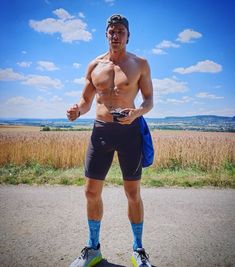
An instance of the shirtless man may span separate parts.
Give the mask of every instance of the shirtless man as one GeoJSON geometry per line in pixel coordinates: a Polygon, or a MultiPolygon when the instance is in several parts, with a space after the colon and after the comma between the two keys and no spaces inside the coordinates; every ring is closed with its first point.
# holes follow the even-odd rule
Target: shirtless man
{"type": "Polygon", "coordinates": [[[67,111],[68,120],[73,121],[90,110],[94,97],[96,97],[96,119],[87,152],[85,163],[85,174],[86,178],[85,193],[87,201],[87,212],[89,231],[89,237],[87,246],[82,250],[81,255],[69,266],[74,267],[87,267],[94,266],[102,260],[99,239],[100,224],[103,213],[102,190],[105,177],[111,165],[115,150],[117,153],[122,173],[125,192],[128,202],[128,215],[131,225],[133,233],[133,251],[131,259],[134,266],[151,266],[149,262],[148,257],[142,245],[143,215],[143,205],[140,193],[140,182],[142,169],[141,162],[141,139],[138,121],[138,117],[146,113],[152,109],[153,105],[153,90],[149,66],[146,60],[126,51],[126,45],[130,37],[128,20],[124,17],[120,15],[112,15],[107,22],[106,35],[109,45],[109,51],[105,54],[98,57],[89,64],[84,89],[80,101],[67,111]],[[139,90],[141,91],[143,101],[139,108],[135,107],[134,100],[139,90]],[[122,112],[122,117],[117,118],[119,110],[122,112]]]}

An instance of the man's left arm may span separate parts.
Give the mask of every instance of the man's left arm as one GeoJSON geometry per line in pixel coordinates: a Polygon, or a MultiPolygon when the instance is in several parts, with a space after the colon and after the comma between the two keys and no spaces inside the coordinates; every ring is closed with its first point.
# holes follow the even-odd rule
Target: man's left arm
{"type": "Polygon", "coordinates": [[[143,115],[150,111],[153,107],[153,87],[152,83],[151,74],[150,68],[148,63],[147,60],[143,60],[142,66],[142,70],[138,85],[139,85],[140,90],[142,95],[143,101],[139,108],[137,109],[139,114],[139,116],[143,115]]]}
{"type": "Polygon", "coordinates": [[[135,108],[135,109],[131,108],[127,108],[122,111],[127,112],[128,112],[128,116],[123,118],[120,118],[119,121],[122,124],[128,124],[132,123],[135,119],[145,114],[150,111],[153,107],[153,89],[151,77],[150,68],[148,63],[146,59],[141,59],[140,68],[140,77],[138,83],[138,87],[140,90],[142,95],[143,101],[139,108],[135,108]]]}

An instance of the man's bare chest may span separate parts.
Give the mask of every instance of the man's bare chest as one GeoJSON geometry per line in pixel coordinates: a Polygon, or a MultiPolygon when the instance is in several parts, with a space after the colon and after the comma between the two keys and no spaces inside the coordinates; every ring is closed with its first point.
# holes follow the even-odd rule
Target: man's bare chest
{"type": "Polygon", "coordinates": [[[102,63],[98,63],[94,70],[92,72],[91,76],[93,84],[97,89],[104,90],[111,87],[116,87],[120,88],[132,86],[132,85],[137,83],[139,78],[139,73],[138,68],[136,68],[129,64],[121,65],[117,65],[110,63],[106,63],[100,62],[102,63]]]}

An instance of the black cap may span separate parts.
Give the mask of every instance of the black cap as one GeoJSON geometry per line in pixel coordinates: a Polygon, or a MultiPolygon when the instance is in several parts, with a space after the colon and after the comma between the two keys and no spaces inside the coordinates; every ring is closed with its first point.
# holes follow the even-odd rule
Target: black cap
{"type": "Polygon", "coordinates": [[[123,24],[126,28],[129,34],[129,23],[127,19],[128,18],[126,18],[123,16],[119,14],[115,14],[111,16],[110,16],[107,21],[106,30],[107,30],[110,25],[115,24],[123,24]]]}

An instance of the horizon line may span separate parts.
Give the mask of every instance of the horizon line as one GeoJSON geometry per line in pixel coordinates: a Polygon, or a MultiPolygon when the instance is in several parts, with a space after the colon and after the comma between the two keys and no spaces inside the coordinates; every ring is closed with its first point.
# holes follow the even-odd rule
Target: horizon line
{"type": "MultiPolygon", "coordinates": [[[[208,115],[202,114],[199,114],[197,115],[178,116],[173,116],[157,117],[146,117],[144,118],[151,119],[160,119],[173,118],[171,117],[178,118],[197,117],[216,117],[224,117],[231,118],[235,117],[235,115],[218,115],[212,114],[208,115]]],[[[44,117],[46,118],[40,117],[42,118],[38,117],[0,117],[0,120],[9,120],[26,119],[39,119],[44,120],[49,119],[47,120],[54,119],[68,119],[65,117],[44,117]]],[[[83,118],[82,117],[80,118],[81,120],[86,119],[96,119],[95,117],[91,117],[83,118]]]]}

